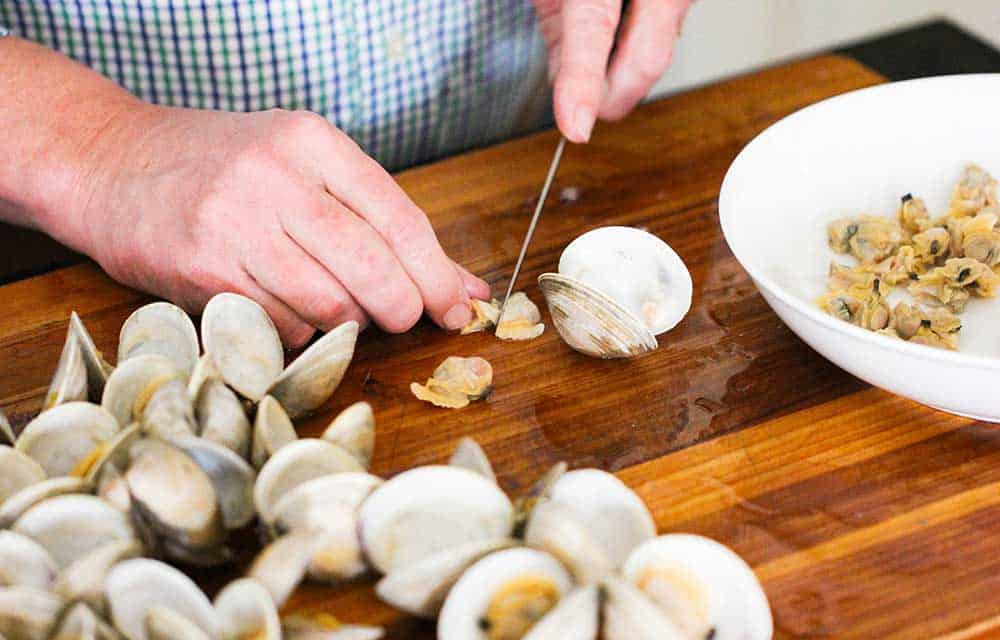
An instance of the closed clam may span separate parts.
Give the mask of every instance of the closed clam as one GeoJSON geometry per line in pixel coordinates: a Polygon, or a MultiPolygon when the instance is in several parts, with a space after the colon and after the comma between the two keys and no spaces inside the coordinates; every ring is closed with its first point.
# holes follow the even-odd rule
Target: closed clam
{"type": "Polygon", "coordinates": [[[199,358],[200,349],[196,330],[188,315],[180,308],[170,303],[161,301],[152,303],[139,308],[128,317],[121,329],[119,337],[118,356],[119,364],[135,356],[146,354],[158,354],[169,358],[185,379],[189,377],[199,358]]]}
{"type": "Polygon", "coordinates": [[[16,587],[0,587],[0,636],[14,640],[47,640],[54,629],[64,605],[62,599],[48,591],[22,586],[16,587]]]}
{"type": "Polygon", "coordinates": [[[81,347],[75,333],[70,329],[67,334],[59,361],[43,404],[42,411],[67,402],[87,400],[89,396],[87,368],[84,363],[81,347]]]}
{"type": "Polygon", "coordinates": [[[293,424],[287,414],[278,402],[272,396],[265,396],[258,405],[257,411],[254,422],[251,449],[251,464],[259,470],[271,456],[282,447],[297,440],[298,437],[293,424]]]}
{"type": "Polygon", "coordinates": [[[119,430],[119,424],[113,415],[101,407],[87,402],[73,402],[60,405],[42,413],[28,424],[17,439],[16,448],[37,461],[46,471],[49,476],[69,475],[81,460],[102,443],[113,437],[119,430]]]}
{"type": "Polygon", "coordinates": [[[353,455],[364,468],[370,468],[375,442],[375,423],[373,411],[370,404],[362,401],[351,405],[338,414],[321,435],[322,439],[342,447],[353,455]]]}
{"type": "Polygon", "coordinates": [[[108,378],[104,388],[101,405],[114,416],[120,425],[126,425],[142,419],[147,403],[160,386],[181,376],[172,361],[166,357],[158,354],[144,354],[132,358],[120,364],[108,378]]]}
{"type": "Polygon", "coordinates": [[[539,285],[547,301],[553,322],[564,341],[576,350],[588,355],[605,358],[631,357],[656,349],[658,344],[655,336],[672,328],[683,319],[690,307],[692,292],[691,278],[684,263],[668,245],[655,236],[637,229],[625,227],[604,227],[585,233],[567,246],[560,259],[558,273],[544,273],[539,278],[539,285]]]}
{"type": "Polygon", "coordinates": [[[212,298],[203,311],[201,323],[202,340],[205,352],[210,355],[223,379],[242,396],[258,402],[281,374],[284,362],[284,354],[279,335],[270,317],[260,305],[246,297],[231,293],[222,293],[212,298]]]}
{"type": "Polygon", "coordinates": [[[0,506],[9,498],[26,487],[41,481],[47,477],[45,470],[40,464],[24,453],[8,445],[0,445],[0,506]]]}
{"type": "Polygon", "coordinates": [[[22,586],[45,590],[50,588],[57,574],[55,562],[47,550],[31,538],[12,531],[0,531],[0,587],[11,587],[22,586]]]}
{"type": "Polygon", "coordinates": [[[349,321],[338,326],[323,336],[290,364],[278,377],[268,391],[283,407],[291,418],[295,419],[314,411],[327,401],[339,385],[352,359],[359,330],[357,322],[349,321]]]}

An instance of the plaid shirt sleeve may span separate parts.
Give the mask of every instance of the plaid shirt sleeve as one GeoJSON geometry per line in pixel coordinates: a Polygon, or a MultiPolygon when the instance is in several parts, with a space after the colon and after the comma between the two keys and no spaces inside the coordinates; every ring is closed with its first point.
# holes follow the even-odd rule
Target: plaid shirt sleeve
{"type": "Polygon", "coordinates": [[[0,25],[0,38],[1,38],[8,35],[9,31],[1,24],[0,25]]]}

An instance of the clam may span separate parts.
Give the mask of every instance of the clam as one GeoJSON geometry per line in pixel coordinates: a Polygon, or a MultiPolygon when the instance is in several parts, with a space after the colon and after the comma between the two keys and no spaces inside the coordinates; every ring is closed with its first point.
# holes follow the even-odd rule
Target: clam
{"type": "Polygon", "coordinates": [[[545,326],[541,321],[541,315],[539,309],[527,296],[524,292],[516,292],[510,296],[505,307],[499,315],[495,333],[496,337],[506,340],[529,340],[539,337],[544,331],[545,326]]]}
{"type": "Polygon", "coordinates": [[[254,401],[259,401],[281,374],[284,362],[284,356],[280,338],[272,321],[266,312],[260,305],[246,297],[231,293],[222,293],[212,298],[204,309],[201,322],[202,338],[205,352],[210,355],[224,380],[240,394],[254,401]]]}
{"type": "Polygon", "coordinates": [[[362,401],[351,405],[338,414],[321,435],[322,439],[342,447],[353,455],[364,468],[370,468],[375,442],[375,422],[372,408],[369,403],[362,401]]]}
{"type": "Polygon", "coordinates": [[[110,463],[103,467],[97,479],[96,488],[96,495],[123,513],[132,514],[132,503],[127,481],[117,465],[110,463]]]}
{"type": "Polygon", "coordinates": [[[530,633],[524,636],[525,640],[539,640],[569,638],[580,640],[597,640],[598,636],[601,595],[601,589],[596,585],[588,585],[573,590],[560,601],[558,605],[531,627],[530,633]]]}
{"type": "Polygon", "coordinates": [[[64,604],[58,596],[43,590],[22,586],[0,588],[0,636],[14,640],[47,640],[57,621],[64,604]]]}
{"type": "Polygon", "coordinates": [[[357,322],[348,321],[331,330],[312,345],[284,370],[269,389],[268,393],[278,400],[291,418],[295,419],[313,411],[327,401],[339,385],[352,359],[359,330],[357,322]]]}
{"type": "Polygon", "coordinates": [[[560,560],[572,573],[576,581],[581,584],[594,584],[614,571],[615,567],[608,552],[572,509],[563,504],[547,501],[543,501],[534,508],[528,521],[524,534],[525,543],[529,546],[548,552],[560,560]]]}
{"type": "Polygon", "coordinates": [[[663,241],[647,232],[627,227],[604,227],[585,233],[567,246],[559,261],[559,272],[542,274],[539,278],[539,285],[547,301],[553,321],[560,335],[568,345],[584,354],[605,358],[631,357],[656,349],[658,344],[655,336],[671,329],[683,319],[691,305],[692,280],[681,258],[663,241]]]}
{"type": "Polygon", "coordinates": [[[254,423],[251,450],[251,464],[259,470],[269,458],[282,447],[298,439],[293,423],[279,403],[272,396],[265,396],[258,405],[254,423]]]}
{"type": "MultiPolygon", "coordinates": [[[[572,579],[564,567],[553,557],[543,552],[525,548],[512,548],[488,555],[471,566],[452,587],[441,609],[437,627],[437,637],[441,640],[496,640],[512,638],[534,638],[531,629],[569,593],[573,585],[572,579]]],[[[567,637],[561,634],[554,637],[567,637]]]]}
{"type": "Polygon", "coordinates": [[[97,484],[105,468],[109,465],[113,465],[118,469],[127,468],[130,460],[130,453],[132,445],[142,436],[142,426],[138,423],[133,423],[124,428],[90,452],[88,456],[79,462],[73,471],[73,475],[82,476],[89,484],[97,484]]]}
{"type": "Polygon", "coordinates": [[[147,611],[145,617],[145,626],[147,637],[151,640],[211,640],[213,639],[192,621],[168,607],[153,605],[147,611]]]}
{"type": "Polygon", "coordinates": [[[453,454],[449,460],[449,465],[467,469],[475,472],[492,482],[496,483],[496,475],[487,456],[479,444],[471,438],[465,437],[459,441],[453,454]]]}
{"type": "Polygon", "coordinates": [[[71,402],[60,405],[42,413],[28,424],[18,438],[16,448],[37,461],[49,476],[69,475],[88,454],[119,431],[119,424],[113,415],[101,407],[87,402],[71,402]]]}
{"type": "Polygon", "coordinates": [[[53,559],[46,549],[30,538],[11,531],[0,531],[0,587],[12,587],[21,586],[44,590],[50,588],[56,576],[57,568],[53,559]]]}
{"type": "Polygon", "coordinates": [[[489,362],[480,357],[463,357],[451,356],[439,365],[424,385],[415,382],[410,385],[411,392],[419,399],[444,408],[464,408],[472,401],[486,398],[492,392],[493,370],[489,362]]]}
{"type": "Polygon", "coordinates": [[[325,541],[318,532],[308,529],[300,529],[278,538],[265,547],[255,558],[247,573],[248,577],[254,579],[266,589],[276,607],[281,608],[305,576],[314,555],[323,545],[325,541]]]}
{"type": "Polygon", "coordinates": [[[195,411],[200,437],[226,447],[244,459],[250,454],[251,438],[251,426],[239,398],[219,379],[208,379],[202,384],[195,403],[195,411]]]}
{"type": "Polygon", "coordinates": [[[104,388],[101,405],[115,417],[120,425],[126,425],[141,419],[147,404],[154,393],[161,385],[174,379],[180,375],[172,361],[166,357],[158,354],[146,354],[133,357],[120,364],[108,378],[104,388]]]}
{"type": "Polygon", "coordinates": [[[966,167],[959,182],[953,191],[949,215],[955,217],[973,215],[980,210],[997,203],[997,182],[987,171],[975,164],[966,167]]]}
{"type": "Polygon", "coordinates": [[[190,579],[178,570],[162,562],[143,558],[122,561],[110,571],[105,582],[105,593],[115,626],[130,640],[150,640],[146,625],[147,615],[151,608],[158,606],[166,607],[189,620],[211,638],[218,637],[218,621],[216,613],[208,599],[190,579]]]}
{"type": "Polygon", "coordinates": [[[568,467],[567,462],[561,461],[554,465],[534,483],[530,489],[515,501],[515,533],[518,537],[522,537],[530,515],[538,502],[549,497],[553,486],[567,471],[568,467]]]}
{"type": "Polygon", "coordinates": [[[46,473],[40,464],[27,455],[12,447],[5,445],[0,445],[0,506],[9,498],[26,487],[41,481],[47,477],[46,473]]]}
{"type": "Polygon", "coordinates": [[[13,430],[8,419],[7,418],[2,409],[0,409],[0,445],[13,445],[16,440],[16,435],[13,430]]]}
{"type": "Polygon", "coordinates": [[[602,629],[602,637],[606,640],[683,640],[689,638],[699,638],[714,639],[715,635],[711,633],[700,635],[689,635],[662,609],[655,604],[638,589],[630,583],[615,576],[609,576],[602,585],[604,595],[602,629]]]}
{"type": "Polygon", "coordinates": [[[188,390],[190,395],[193,399],[197,398],[203,384],[210,379],[216,379],[221,380],[221,375],[217,368],[211,355],[206,353],[201,356],[192,371],[188,381],[188,390]]]}
{"type": "Polygon", "coordinates": [[[647,541],[632,552],[625,563],[622,572],[625,579],[636,587],[690,637],[711,637],[717,640],[768,640],[772,634],[772,619],[766,596],[752,569],[733,551],[711,539],[689,534],[669,534],[647,541]]]}
{"type": "Polygon", "coordinates": [[[225,639],[234,640],[249,638],[256,640],[282,640],[281,621],[276,607],[268,591],[258,582],[251,578],[242,578],[232,582],[220,591],[213,602],[218,617],[221,637],[225,639]]]}
{"type": "Polygon", "coordinates": [[[166,442],[147,438],[136,443],[131,452],[132,462],[125,475],[134,507],[157,533],[190,549],[205,549],[217,545],[223,538],[222,522],[215,487],[208,475],[189,454],[166,442]]]}
{"type": "Polygon", "coordinates": [[[130,358],[145,354],[158,354],[169,358],[177,369],[185,378],[189,377],[199,358],[200,349],[196,330],[189,316],[180,308],[170,303],[161,301],[145,305],[131,314],[122,326],[119,337],[118,356],[119,365],[130,358]]]}
{"type": "Polygon", "coordinates": [[[266,524],[272,523],[275,515],[274,508],[281,497],[296,487],[311,479],[330,474],[348,471],[365,471],[352,455],[340,446],[318,439],[302,439],[288,444],[276,452],[261,468],[254,487],[254,503],[260,519],[266,524]]]}
{"type": "Polygon", "coordinates": [[[0,506],[0,528],[6,528],[12,525],[23,514],[37,504],[56,496],[71,494],[84,493],[90,489],[90,484],[82,478],[70,476],[63,476],[44,480],[30,485],[13,495],[0,506]]]}
{"type": "Polygon", "coordinates": [[[144,550],[136,539],[123,539],[110,542],[93,550],[65,567],[58,575],[52,590],[69,602],[84,602],[93,610],[103,614],[106,610],[104,591],[104,585],[107,575],[115,565],[122,561],[140,556],[144,550]]]}
{"type": "Polygon", "coordinates": [[[68,332],[74,336],[79,345],[88,380],[87,384],[89,401],[96,402],[101,400],[106,382],[114,369],[104,358],[102,354],[98,349],[78,314],[75,311],[71,313],[68,332]]]}
{"type": "Polygon", "coordinates": [[[913,233],[919,232],[925,229],[930,222],[930,214],[923,199],[916,197],[909,193],[902,196],[900,206],[898,212],[898,219],[902,227],[913,233]]]}
{"type": "Polygon", "coordinates": [[[45,548],[51,555],[61,570],[98,548],[115,541],[133,539],[135,534],[129,521],[125,515],[101,499],[91,495],[61,495],[40,502],[27,511],[14,523],[12,530],[31,538],[45,548]]]}
{"type": "Polygon", "coordinates": [[[461,330],[461,334],[465,335],[481,331],[496,326],[500,313],[500,302],[494,298],[488,302],[481,300],[473,299],[471,303],[473,314],[472,320],[461,330]]]}
{"type": "Polygon", "coordinates": [[[73,331],[68,330],[60,358],[42,407],[42,411],[67,402],[88,400],[88,376],[79,341],[73,331]]]}
{"type": "Polygon", "coordinates": [[[205,439],[190,436],[176,439],[171,443],[188,455],[207,475],[213,485],[221,514],[223,526],[229,530],[238,529],[248,524],[254,518],[253,488],[256,475],[254,471],[246,461],[228,448],[205,439]]]}
{"type": "Polygon", "coordinates": [[[513,523],[513,505],[496,484],[469,470],[456,467],[435,465],[415,468],[397,475],[377,488],[360,507],[360,528],[363,546],[370,562],[384,574],[409,565],[440,551],[468,543],[509,537],[513,523]]]}
{"type": "Polygon", "coordinates": [[[158,438],[170,440],[181,437],[195,435],[198,427],[194,415],[194,409],[184,381],[179,378],[173,378],[163,383],[152,393],[141,415],[141,424],[145,433],[158,438]]]}
{"type": "Polygon", "coordinates": [[[62,615],[56,631],[50,640],[120,640],[121,636],[109,625],[99,618],[97,614],[87,605],[83,602],[74,604],[62,615]]]}

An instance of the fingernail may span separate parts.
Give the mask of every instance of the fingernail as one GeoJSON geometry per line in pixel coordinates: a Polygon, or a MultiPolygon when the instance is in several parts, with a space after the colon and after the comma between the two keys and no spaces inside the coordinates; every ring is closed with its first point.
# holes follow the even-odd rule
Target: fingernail
{"type": "Polygon", "coordinates": [[[581,105],[576,108],[573,121],[576,132],[580,142],[588,142],[594,125],[595,115],[591,109],[583,105],[581,105]]]}
{"type": "Polygon", "coordinates": [[[471,321],[472,315],[471,309],[468,304],[460,303],[452,307],[443,317],[443,322],[446,328],[453,330],[459,329],[465,326],[471,321]]]}

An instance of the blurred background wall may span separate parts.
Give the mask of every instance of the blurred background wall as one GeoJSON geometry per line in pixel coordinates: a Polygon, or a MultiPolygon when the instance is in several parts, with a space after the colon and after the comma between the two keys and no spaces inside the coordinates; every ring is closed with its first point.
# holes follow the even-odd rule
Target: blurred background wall
{"type": "Polygon", "coordinates": [[[936,17],[946,17],[1000,48],[1000,0],[696,0],[691,8],[671,68],[653,91],[654,96],[678,91],[790,58],[851,42],[872,35],[936,17]]]}

